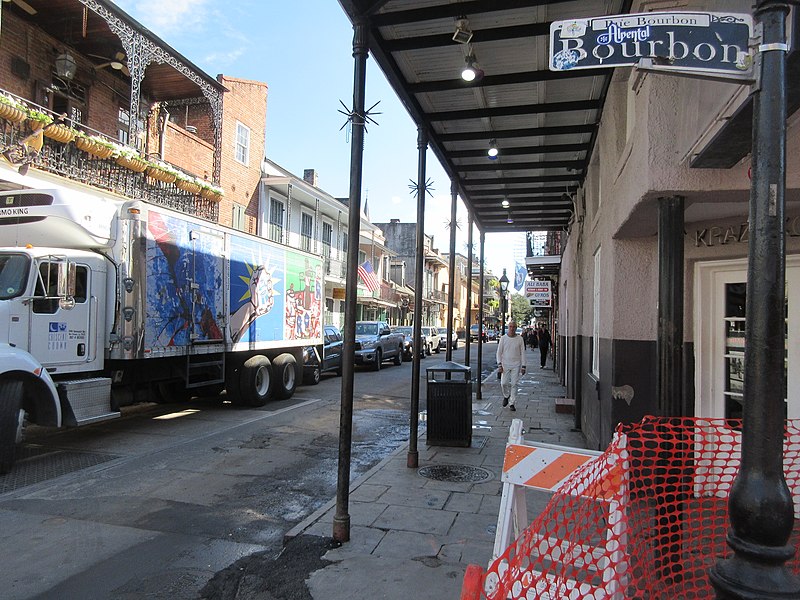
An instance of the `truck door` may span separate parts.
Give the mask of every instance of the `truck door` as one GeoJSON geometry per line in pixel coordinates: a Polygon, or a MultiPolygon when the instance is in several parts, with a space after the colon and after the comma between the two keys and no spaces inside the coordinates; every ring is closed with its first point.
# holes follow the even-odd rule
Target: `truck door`
{"type": "Polygon", "coordinates": [[[224,256],[224,238],[221,233],[205,229],[197,229],[190,232],[191,248],[191,308],[192,313],[190,339],[192,344],[224,341],[225,321],[223,280],[224,256]]]}
{"type": "Polygon", "coordinates": [[[95,369],[98,356],[96,338],[96,317],[92,322],[92,314],[97,312],[97,299],[92,296],[92,270],[86,265],[76,265],[76,286],[73,307],[62,306],[57,295],[57,279],[58,265],[56,261],[43,260],[38,261],[35,272],[34,297],[30,303],[30,317],[29,346],[31,354],[35,357],[46,367],[60,367],[57,372],[77,372],[95,369]]]}

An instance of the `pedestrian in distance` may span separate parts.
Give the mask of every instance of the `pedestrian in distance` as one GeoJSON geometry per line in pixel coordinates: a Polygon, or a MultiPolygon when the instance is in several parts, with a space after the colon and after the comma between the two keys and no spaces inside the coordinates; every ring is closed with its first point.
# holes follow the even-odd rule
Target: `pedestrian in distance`
{"type": "Polygon", "coordinates": [[[542,325],[541,325],[537,335],[541,359],[541,368],[545,368],[548,352],[552,339],[548,330],[542,325]]]}
{"type": "Polygon", "coordinates": [[[500,383],[504,399],[502,405],[504,407],[509,406],[510,411],[516,411],[515,405],[517,392],[517,386],[520,376],[526,372],[526,354],[522,336],[516,334],[517,325],[515,321],[511,320],[508,325],[508,332],[500,338],[496,355],[498,370],[501,376],[500,383]]]}
{"type": "Polygon", "coordinates": [[[536,349],[538,346],[538,337],[536,328],[533,328],[529,337],[529,340],[531,349],[536,349]]]}

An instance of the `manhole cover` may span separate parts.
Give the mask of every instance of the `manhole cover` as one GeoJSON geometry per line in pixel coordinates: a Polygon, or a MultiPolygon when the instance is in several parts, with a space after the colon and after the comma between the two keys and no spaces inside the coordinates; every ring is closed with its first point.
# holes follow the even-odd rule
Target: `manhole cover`
{"type": "Polygon", "coordinates": [[[431,466],[423,467],[418,470],[418,474],[424,477],[438,481],[455,482],[467,482],[472,483],[485,481],[493,478],[493,474],[489,471],[479,467],[459,465],[437,465],[431,466]]]}

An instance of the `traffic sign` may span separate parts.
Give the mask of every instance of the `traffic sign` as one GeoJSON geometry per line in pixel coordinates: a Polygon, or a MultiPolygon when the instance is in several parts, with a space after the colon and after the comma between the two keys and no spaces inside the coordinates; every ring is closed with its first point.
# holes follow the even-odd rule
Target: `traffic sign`
{"type": "Polygon", "coordinates": [[[750,39],[753,35],[752,17],[747,14],[684,12],[654,12],[557,21],[550,25],[550,69],[556,71],[637,65],[641,59],[650,59],[661,67],[681,71],[711,71],[719,73],[745,73],[751,69],[750,39]]]}

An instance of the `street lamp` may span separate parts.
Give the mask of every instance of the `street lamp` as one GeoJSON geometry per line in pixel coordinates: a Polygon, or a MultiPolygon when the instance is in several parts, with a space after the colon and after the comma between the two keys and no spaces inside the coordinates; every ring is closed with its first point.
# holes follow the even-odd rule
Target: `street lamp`
{"type": "Polygon", "coordinates": [[[504,268],[503,273],[499,280],[499,282],[501,293],[502,326],[502,335],[505,335],[506,321],[506,296],[508,289],[509,284],[509,280],[506,273],[506,268],[504,268]]]}

